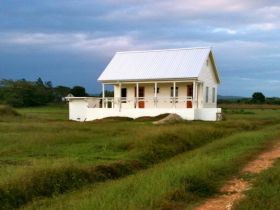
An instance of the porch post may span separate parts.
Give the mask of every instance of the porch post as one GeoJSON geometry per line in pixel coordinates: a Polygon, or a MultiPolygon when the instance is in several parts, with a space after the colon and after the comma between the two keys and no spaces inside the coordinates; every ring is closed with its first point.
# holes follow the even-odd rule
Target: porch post
{"type": "Polygon", "coordinates": [[[187,109],[188,107],[188,82],[186,85],[187,90],[186,91],[186,98],[185,105],[187,109]]]}
{"type": "Polygon", "coordinates": [[[176,108],[176,82],[173,82],[173,107],[176,108]]]}
{"type": "Polygon", "coordinates": [[[196,83],[197,82],[193,81],[193,107],[196,107],[197,105],[197,92],[196,83]]]}
{"type": "Polygon", "coordinates": [[[139,102],[138,104],[139,96],[139,84],[137,81],[136,86],[136,101],[135,99],[136,104],[136,108],[139,108],[139,102]]]}
{"type": "Polygon", "coordinates": [[[157,82],[155,82],[154,85],[154,106],[157,107],[157,82]]]}
{"type": "Polygon", "coordinates": [[[122,101],[121,95],[122,83],[119,83],[119,111],[121,111],[121,107],[122,101]]]}
{"type": "Polygon", "coordinates": [[[106,84],[102,83],[102,108],[104,108],[104,106],[105,100],[104,102],[105,98],[105,85],[106,84]]]}

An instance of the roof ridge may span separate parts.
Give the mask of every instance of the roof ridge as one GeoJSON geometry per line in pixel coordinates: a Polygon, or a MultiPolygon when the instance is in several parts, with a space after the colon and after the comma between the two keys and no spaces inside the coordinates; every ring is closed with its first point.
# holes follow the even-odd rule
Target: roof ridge
{"type": "Polygon", "coordinates": [[[212,47],[210,46],[207,46],[203,47],[198,47],[182,48],[177,48],[163,49],[147,50],[142,50],[136,51],[138,50],[134,51],[133,50],[131,51],[119,51],[115,53],[117,54],[132,53],[139,53],[154,52],[169,51],[187,50],[202,49],[212,49],[212,47]]]}

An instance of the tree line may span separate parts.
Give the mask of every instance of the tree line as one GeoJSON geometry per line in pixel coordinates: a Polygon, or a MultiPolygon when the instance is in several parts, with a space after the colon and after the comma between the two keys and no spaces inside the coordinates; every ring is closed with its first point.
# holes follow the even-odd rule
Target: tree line
{"type": "Polygon", "coordinates": [[[231,99],[218,99],[218,103],[228,103],[226,104],[233,103],[252,104],[265,104],[280,105],[280,98],[276,97],[265,97],[265,95],[261,92],[257,92],[253,93],[251,98],[247,98],[231,99]]]}
{"type": "Polygon", "coordinates": [[[4,79],[0,80],[0,103],[9,105],[17,107],[40,106],[53,103],[53,104],[57,104],[62,103],[62,99],[70,93],[74,96],[78,96],[83,97],[88,95],[84,87],[80,86],[75,86],[72,88],[65,86],[61,86],[61,85],[53,87],[52,82],[48,81],[44,82],[40,77],[35,81],[29,81],[24,79],[18,80],[8,80],[4,79]]]}

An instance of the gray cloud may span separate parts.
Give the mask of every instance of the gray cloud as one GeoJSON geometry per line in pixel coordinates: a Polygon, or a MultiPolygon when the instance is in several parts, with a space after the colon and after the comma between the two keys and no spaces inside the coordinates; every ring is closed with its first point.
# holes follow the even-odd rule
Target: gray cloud
{"type": "Polygon", "coordinates": [[[260,87],[271,95],[279,93],[278,84],[274,79],[280,76],[280,71],[278,71],[280,46],[279,34],[280,30],[280,2],[272,0],[245,1],[237,0],[219,0],[207,1],[187,0],[162,1],[150,0],[139,1],[133,0],[122,0],[118,1],[108,0],[83,0],[39,1],[35,0],[19,1],[14,0],[10,1],[0,0],[0,59],[5,62],[0,63],[0,77],[22,77],[31,78],[42,75],[59,83],[72,84],[76,80],[88,87],[91,92],[98,92],[100,88],[95,79],[105,66],[115,51],[200,46],[213,46],[222,78],[221,94],[234,94],[239,95],[238,88],[242,85],[244,91],[243,95],[248,95],[253,88],[260,87]],[[79,76],[64,77],[63,75],[74,74],[75,70],[79,76]],[[269,81],[258,86],[262,77],[269,81]],[[255,79],[246,84],[245,78],[255,79]],[[274,87],[269,92],[269,85],[274,87]],[[57,74],[51,73],[50,68],[57,74]]]}

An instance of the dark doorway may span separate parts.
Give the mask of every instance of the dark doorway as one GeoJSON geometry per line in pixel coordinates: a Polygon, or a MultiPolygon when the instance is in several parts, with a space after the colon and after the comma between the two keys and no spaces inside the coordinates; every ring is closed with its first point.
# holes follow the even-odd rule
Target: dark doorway
{"type": "MultiPolygon", "coordinates": [[[[188,98],[190,95],[192,98],[193,94],[193,85],[187,85],[187,94],[188,98]]],[[[192,108],[192,101],[187,101],[187,105],[186,103],[187,108],[192,108]]]]}

